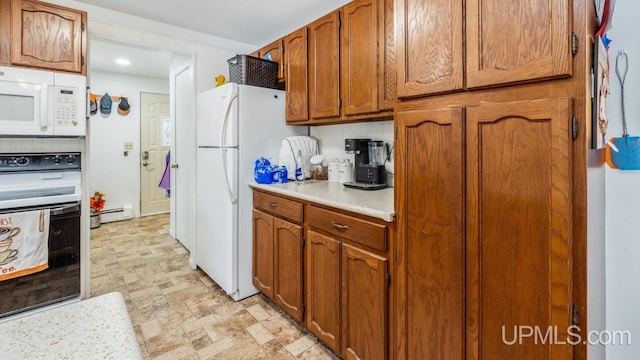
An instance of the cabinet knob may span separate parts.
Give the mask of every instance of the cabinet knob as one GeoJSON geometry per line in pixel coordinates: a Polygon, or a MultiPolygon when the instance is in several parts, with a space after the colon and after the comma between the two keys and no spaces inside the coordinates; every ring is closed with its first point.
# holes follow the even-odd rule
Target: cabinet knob
{"type": "Polygon", "coordinates": [[[331,224],[337,229],[341,231],[345,231],[349,229],[350,228],[346,225],[342,225],[337,223],[333,221],[331,221],[331,224]]]}
{"type": "Polygon", "coordinates": [[[170,164],[171,168],[175,169],[179,167],[178,164],[171,164],[171,166],[170,164]]]}
{"type": "Polygon", "coordinates": [[[279,205],[276,203],[271,202],[270,204],[269,202],[269,205],[271,208],[275,208],[279,205]]]}

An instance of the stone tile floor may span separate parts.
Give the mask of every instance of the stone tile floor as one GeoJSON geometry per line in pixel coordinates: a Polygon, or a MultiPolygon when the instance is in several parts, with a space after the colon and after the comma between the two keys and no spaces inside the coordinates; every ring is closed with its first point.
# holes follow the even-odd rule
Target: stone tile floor
{"type": "Polygon", "coordinates": [[[188,251],[168,235],[169,215],[157,215],[119,222],[107,223],[91,231],[91,295],[95,296],[115,291],[121,292],[124,296],[139,343],[145,359],[278,359],[338,359],[335,355],[260,294],[237,302],[232,301],[203,271],[191,269],[188,264],[188,251]]]}

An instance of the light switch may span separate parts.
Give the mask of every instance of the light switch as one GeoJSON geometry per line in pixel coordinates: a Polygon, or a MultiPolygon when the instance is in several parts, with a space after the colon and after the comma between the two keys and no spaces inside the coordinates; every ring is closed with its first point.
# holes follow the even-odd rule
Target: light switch
{"type": "Polygon", "coordinates": [[[127,151],[133,150],[133,143],[131,142],[125,142],[124,145],[124,150],[127,151]]]}

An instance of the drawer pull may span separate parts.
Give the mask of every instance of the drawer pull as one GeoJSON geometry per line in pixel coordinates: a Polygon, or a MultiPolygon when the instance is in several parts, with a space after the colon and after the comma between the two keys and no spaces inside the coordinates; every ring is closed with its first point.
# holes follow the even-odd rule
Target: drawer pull
{"type": "Polygon", "coordinates": [[[269,205],[271,208],[275,208],[279,205],[276,203],[270,202],[269,205]]]}
{"type": "Polygon", "coordinates": [[[341,231],[345,231],[349,229],[350,228],[346,225],[342,225],[337,223],[333,221],[331,221],[331,224],[337,229],[341,231]]]}

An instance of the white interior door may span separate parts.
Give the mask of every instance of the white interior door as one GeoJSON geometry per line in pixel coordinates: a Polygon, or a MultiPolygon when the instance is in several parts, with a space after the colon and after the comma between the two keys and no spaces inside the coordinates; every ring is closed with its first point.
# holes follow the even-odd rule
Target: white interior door
{"type": "Polygon", "coordinates": [[[165,190],[158,186],[166,169],[166,157],[170,147],[166,133],[168,131],[170,110],[169,95],[163,94],[141,93],[141,125],[140,182],[140,208],[141,216],[170,212],[170,202],[165,190]]]}
{"type": "Polygon", "coordinates": [[[175,142],[172,162],[171,177],[176,180],[172,184],[172,190],[173,204],[172,213],[174,229],[174,236],[190,253],[190,265],[195,268],[195,199],[196,177],[196,153],[195,138],[196,130],[195,99],[192,66],[188,66],[172,75],[175,88],[174,100],[175,108],[174,118],[175,122],[175,142]]]}

